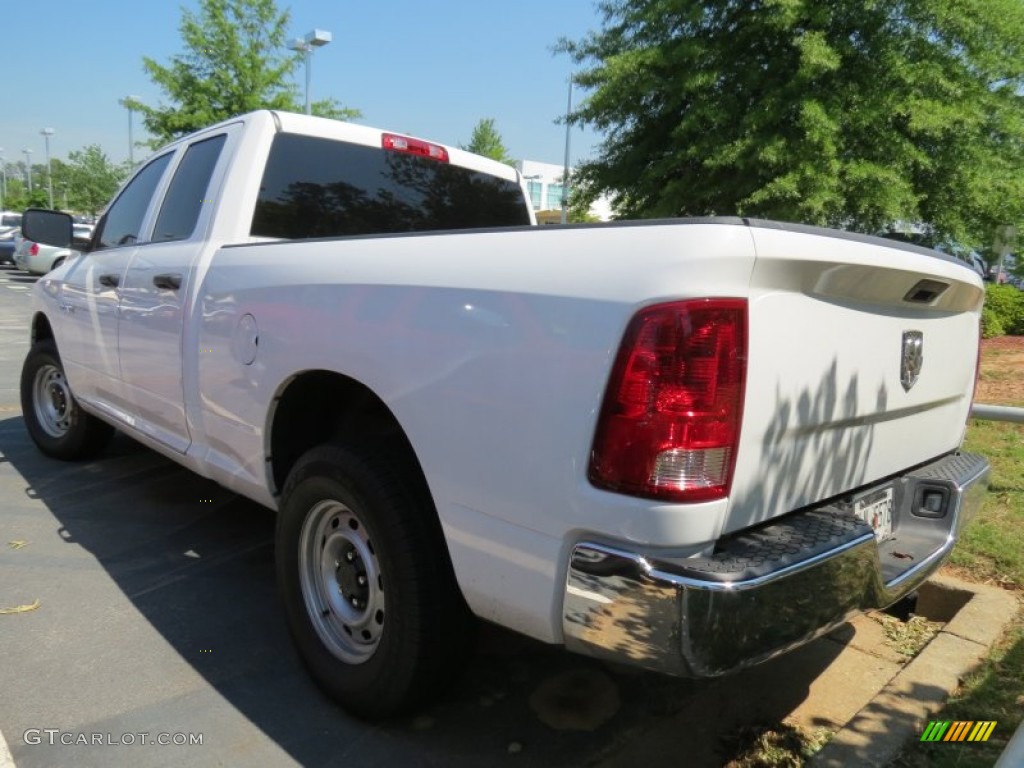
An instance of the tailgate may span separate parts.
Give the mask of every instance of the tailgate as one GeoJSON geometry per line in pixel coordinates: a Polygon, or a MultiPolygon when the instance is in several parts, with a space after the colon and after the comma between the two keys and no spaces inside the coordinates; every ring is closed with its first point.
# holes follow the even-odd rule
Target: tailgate
{"type": "Polygon", "coordinates": [[[979,339],[979,314],[985,291],[973,270],[928,251],[876,239],[756,222],[751,229],[757,253],[749,294],[749,354],[742,430],[725,531],[733,531],[846,492],[913,467],[957,448],[961,441],[973,391],[979,339]]]}

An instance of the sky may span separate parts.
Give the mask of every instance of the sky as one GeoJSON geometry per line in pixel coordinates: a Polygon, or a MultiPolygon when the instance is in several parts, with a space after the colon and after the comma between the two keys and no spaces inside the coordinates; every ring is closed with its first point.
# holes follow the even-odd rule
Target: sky
{"type": "MultiPolygon", "coordinates": [[[[278,0],[278,8],[291,10],[290,37],[299,37],[315,28],[331,31],[334,41],[313,53],[312,100],[331,97],[362,112],[360,123],[453,145],[468,143],[474,127],[481,118],[492,118],[511,157],[562,164],[565,148],[565,128],[555,122],[566,111],[572,61],[551,51],[559,38],[579,39],[601,22],[593,0],[518,0],[512,3],[475,0],[356,2],[349,0],[278,0]]],[[[144,55],[164,65],[183,50],[179,32],[182,6],[196,12],[199,0],[1,0],[4,28],[17,31],[17,45],[8,45],[0,70],[3,74],[5,105],[0,111],[0,146],[8,163],[24,160],[23,149],[32,149],[32,163],[45,162],[44,128],[54,128],[49,150],[55,159],[95,142],[116,162],[128,158],[128,113],[117,101],[129,94],[148,104],[167,104],[165,95],[146,76],[142,62],[144,55]]],[[[601,136],[588,129],[572,129],[570,162],[574,165],[594,152],[601,136]]],[[[301,66],[295,72],[301,98],[305,78],[301,66]]],[[[136,140],[145,136],[137,113],[134,122],[136,140]]],[[[137,161],[149,151],[136,148],[137,161]]]]}

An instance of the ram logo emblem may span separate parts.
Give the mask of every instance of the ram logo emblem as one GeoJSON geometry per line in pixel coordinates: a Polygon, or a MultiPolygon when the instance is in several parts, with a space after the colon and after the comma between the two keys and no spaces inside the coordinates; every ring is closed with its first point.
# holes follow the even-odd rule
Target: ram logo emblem
{"type": "Polygon", "coordinates": [[[902,337],[902,345],[900,375],[901,383],[905,391],[909,391],[917,381],[923,365],[923,333],[919,331],[904,331],[902,337]]]}

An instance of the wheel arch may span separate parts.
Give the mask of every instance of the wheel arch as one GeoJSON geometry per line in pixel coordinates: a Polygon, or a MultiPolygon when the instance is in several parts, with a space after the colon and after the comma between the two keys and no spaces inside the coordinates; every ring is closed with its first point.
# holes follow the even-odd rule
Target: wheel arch
{"type": "Polygon", "coordinates": [[[52,340],[56,341],[52,326],[47,316],[42,312],[36,312],[32,319],[30,331],[31,333],[30,340],[33,345],[41,341],[48,340],[52,340]]]}
{"type": "Polygon", "coordinates": [[[280,386],[268,414],[267,432],[268,478],[273,495],[279,495],[291,470],[302,454],[314,447],[331,442],[343,442],[351,446],[371,443],[376,449],[384,448],[395,458],[404,472],[429,496],[429,490],[424,473],[409,438],[395,415],[383,400],[364,384],[348,376],[330,370],[310,370],[292,377],[280,386]]]}

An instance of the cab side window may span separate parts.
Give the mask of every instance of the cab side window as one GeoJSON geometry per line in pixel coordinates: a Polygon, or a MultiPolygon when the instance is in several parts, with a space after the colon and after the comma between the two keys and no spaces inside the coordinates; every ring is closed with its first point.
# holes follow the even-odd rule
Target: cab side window
{"type": "Polygon", "coordinates": [[[220,135],[193,144],[187,150],[175,173],[167,192],[157,219],[152,240],[158,242],[189,239],[193,233],[203,205],[209,203],[208,190],[213,173],[227,136],[220,135]]]}
{"type": "Polygon", "coordinates": [[[150,162],[132,180],[110,207],[104,216],[94,241],[96,250],[133,244],[137,242],[145,215],[154,193],[173,154],[167,153],[150,162]]]}

